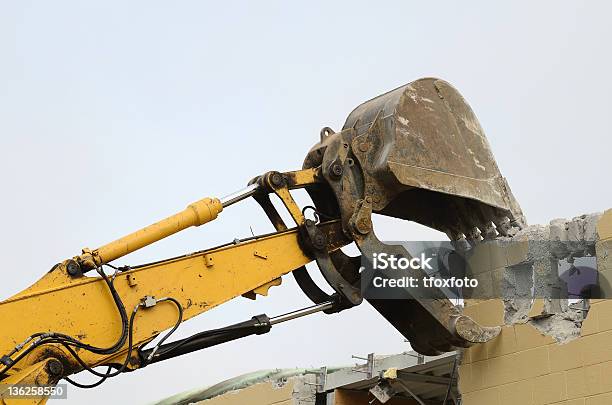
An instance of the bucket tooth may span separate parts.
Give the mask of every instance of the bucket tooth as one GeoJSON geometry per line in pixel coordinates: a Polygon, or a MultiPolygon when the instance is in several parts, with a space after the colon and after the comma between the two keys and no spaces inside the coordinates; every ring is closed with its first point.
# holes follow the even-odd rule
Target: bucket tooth
{"type": "Polygon", "coordinates": [[[477,323],[467,315],[462,315],[455,321],[455,330],[458,336],[473,344],[480,343],[485,343],[493,339],[499,335],[501,331],[501,326],[490,327],[482,326],[477,323]]]}

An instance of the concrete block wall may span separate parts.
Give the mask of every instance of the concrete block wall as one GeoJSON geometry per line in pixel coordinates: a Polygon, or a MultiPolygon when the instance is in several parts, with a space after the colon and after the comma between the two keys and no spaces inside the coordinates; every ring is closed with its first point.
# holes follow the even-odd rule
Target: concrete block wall
{"type": "MultiPolygon", "coordinates": [[[[499,337],[485,344],[475,346],[465,351],[459,370],[459,390],[462,395],[464,405],[542,405],[546,404],[583,405],[612,405],[612,299],[592,299],[585,319],[577,323],[579,328],[575,335],[561,340],[554,332],[536,328],[537,321],[543,312],[546,303],[539,298],[534,301],[526,319],[517,323],[508,321],[507,310],[502,298],[483,301],[466,301],[465,313],[486,326],[503,325],[502,331],[499,337]]],[[[609,210],[597,220],[598,241],[596,247],[598,270],[604,279],[612,280],[612,214],[609,210]]],[[[612,291],[604,291],[608,297],[612,297],[612,291]]]]}
{"type": "Polygon", "coordinates": [[[269,405],[296,405],[294,394],[294,379],[289,379],[287,383],[280,386],[271,382],[264,382],[250,386],[240,390],[231,391],[215,397],[198,403],[202,405],[241,405],[246,404],[269,405]]]}

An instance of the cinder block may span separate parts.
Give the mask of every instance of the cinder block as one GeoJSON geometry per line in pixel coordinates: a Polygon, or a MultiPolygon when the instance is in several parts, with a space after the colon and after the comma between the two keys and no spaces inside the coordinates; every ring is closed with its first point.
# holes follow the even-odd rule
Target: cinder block
{"type": "Polygon", "coordinates": [[[458,368],[458,387],[460,392],[465,393],[470,392],[476,390],[473,385],[472,378],[472,368],[471,364],[461,364],[458,368]]]}
{"type": "Polygon", "coordinates": [[[497,269],[505,267],[508,265],[505,246],[496,241],[489,241],[491,242],[486,242],[489,252],[490,263],[491,269],[497,269]]]}
{"type": "Polygon", "coordinates": [[[523,380],[518,382],[505,385],[499,387],[500,401],[500,405],[514,405],[518,404],[525,405],[533,405],[534,380],[523,380]]]}
{"type": "Polygon", "coordinates": [[[600,367],[601,387],[602,392],[612,392],[612,362],[600,363],[600,367]]]}
{"type": "Polygon", "coordinates": [[[475,306],[479,304],[487,301],[487,300],[475,298],[468,298],[464,300],[464,308],[471,307],[475,306]]]}
{"type": "Polygon", "coordinates": [[[504,325],[504,305],[502,299],[493,299],[483,303],[479,304],[480,306],[478,314],[479,319],[476,321],[480,324],[486,326],[497,326],[504,325]]]}
{"type": "Polygon", "coordinates": [[[588,391],[587,390],[586,377],[585,372],[583,368],[577,368],[565,372],[565,379],[567,391],[567,398],[570,399],[581,398],[587,395],[588,391]]]}
{"type": "Polygon", "coordinates": [[[466,300],[465,301],[465,305],[463,309],[463,314],[464,314],[475,320],[477,320],[479,316],[479,310],[481,302],[480,300],[470,299],[466,300]]]}
{"type": "Polygon", "coordinates": [[[586,366],[608,361],[612,361],[612,331],[606,331],[580,338],[583,363],[586,366]]]}
{"type": "Polygon", "coordinates": [[[499,394],[498,388],[490,388],[465,394],[462,396],[463,400],[462,401],[463,405],[500,405],[499,394]]]}
{"type": "Polygon", "coordinates": [[[509,356],[516,356],[516,360],[521,379],[532,378],[550,373],[550,368],[548,354],[548,347],[545,346],[540,347],[520,352],[509,356]]]}
{"type": "Polygon", "coordinates": [[[263,382],[240,389],[229,393],[225,395],[220,395],[209,400],[207,405],[253,404],[272,405],[272,404],[279,405],[287,403],[287,401],[292,401],[296,381],[290,378],[284,386],[279,387],[270,382],[263,382]]]}
{"type": "Polygon", "coordinates": [[[461,349],[462,353],[461,364],[470,364],[472,361],[471,353],[469,349],[469,348],[465,349],[461,349]]]}
{"type": "Polygon", "coordinates": [[[542,314],[544,309],[544,299],[542,298],[535,298],[533,302],[530,310],[528,314],[529,317],[536,317],[542,314]]]}
{"type": "Polygon", "coordinates": [[[607,394],[598,395],[586,398],[585,405],[612,405],[612,393],[605,393],[607,394]]]}
{"type": "Polygon", "coordinates": [[[492,293],[494,298],[503,298],[504,296],[503,286],[504,274],[507,268],[503,267],[495,269],[491,272],[492,286],[493,290],[492,293]]]}
{"type": "Polygon", "coordinates": [[[587,336],[599,332],[598,318],[597,309],[592,305],[587,315],[586,319],[583,320],[581,327],[581,336],[587,336]]]}
{"type": "Polygon", "coordinates": [[[528,254],[529,250],[528,241],[514,241],[505,246],[507,265],[510,266],[516,265],[525,262],[528,258],[528,254]]]}
{"type": "MultiPolygon", "coordinates": [[[[601,240],[596,243],[596,251],[597,267],[601,277],[602,273],[609,273],[612,269],[612,239],[608,238],[610,239],[605,240],[601,240]]],[[[604,296],[609,298],[611,296],[604,296]]]]}
{"type": "Polygon", "coordinates": [[[567,399],[567,396],[565,382],[564,373],[553,373],[536,378],[534,382],[534,405],[543,405],[558,402],[567,399]]]}
{"type": "Polygon", "coordinates": [[[468,270],[468,272],[474,275],[478,275],[489,272],[495,268],[491,266],[491,262],[490,251],[489,247],[487,243],[476,244],[469,252],[469,256],[467,258],[466,263],[468,270]]]}
{"type": "Polygon", "coordinates": [[[470,290],[465,292],[471,294],[471,296],[476,298],[488,300],[494,298],[496,298],[494,293],[493,276],[493,271],[487,271],[489,272],[484,272],[476,276],[478,283],[477,287],[469,289],[470,290]]]}
{"type": "Polygon", "coordinates": [[[582,366],[583,362],[582,355],[582,351],[581,347],[582,343],[581,339],[577,339],[565,344],[552,344],[548,346],[551,372],[555,372],[573,369],[582,366]]]}
{"type": "Polygon", "coordinates": [[[483,344],[477,344],[468,349],[470,353],[471,362],[473,363],[485,360],[488,358],[487,349],[485,345],[483,344]]]}
{"type": "Polygon", "coordinates": [[[602,368],[600,364],[589,366],[583,368],[584,372],[587,391],[587,395],[592,395],[599,394],[603,392],[602,377],[602,368]]]}
{"type": "Polygon", "coordinates": [[[536,328],[529,324],[516,324],[514,326],[517,342],[518,350],[526,350],[532,348],[538,347],[554,343],[554,339],[552,337],[541,334],[536,328]]]}
{"type": "Polygon", "coordinates": [[[492,387],[510,383],[525,378],[522,370],[520,369],[517,354],[509,355],[498,357],[487,360],[488,366],[487,372],[485,375],[484,381],[485,387],[492,387]]]}
{"type": "Polygon", "coordinates": [[[485,388],[485,377],[488,373],[488,361],[480,361],[471,364],[471,379],[472,377],[471,383],[474,390],[480,390],[485,388]]]}
{"type": "MultiPolygon", "coordinates": [[[[606,300],[612,299],[612,247],[607,252],[608,256],[608,260],[604,261],[599,259],[602,256],[599,251],[597,252],[598,260],[598,284],[600,292],[599,297],[606,300]]],[[[605,243],[612,245],[612,240],[605,243]]]]}
{"type": "Polygon", "coordinates": [[[560,402],[554,405],[585,405],[585,399],[583,398],[578,398],[580,399],[576,399],[565,401],[560,402]]]}
{"type": "Polygon", "coordinates": [[[609,209],[603,213],[597,224],[597,232],[600,240],[604,240],[612,238],[612,209],[609,209]]]}
{"type": "Polygon", "coordinates": [[[504,355],[516,352],[517,350],[517,342],[514,328],[511,326],[507,326],[502,328],[500,335],[494,339],[484,344],[487,350],[487,354],[488,358],[498,357],[504,355]]]}
{"type": "Polygon", "coordinates": [[[587,317],[588,320],[589,315],[595,315],[597,319],[597,325],[598,331],[602,331],[612,330],[612,300],[604,300],[592,305],[592,306],[587,317]],[[595,314],[591,314],[592,311],[595,314]]]}

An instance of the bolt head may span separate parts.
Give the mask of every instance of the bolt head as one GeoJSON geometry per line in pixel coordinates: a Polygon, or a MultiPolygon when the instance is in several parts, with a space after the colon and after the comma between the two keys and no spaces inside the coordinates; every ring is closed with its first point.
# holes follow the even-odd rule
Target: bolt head
{"type": "Polygon", "coordinates": [[[319,234],[317,234],[314,238],[313,243],[315,248],[320,249],[324,247],[325,245],[325,238],[323,235],[319,234]]]}
{"type": "Polygon", "coordinates": [[[76,261],[72,260],[71,260],[67,263],[66,268],[66,270],[70,276],[76,276],[80,274],[80,267],[76,261]]]}
{"type": "Polygon", "coordinates": [[[332,174],[336,177],[340,177],[343,173],[343,168],[340,164],[336,163],[337,164],[333,164],[331,170],[332,174]]]}
{"type": "Polygon", "coordinates": [[[282,185],[282,180],[283,182],[282,176],[278,173],[273,173],[271,177],[271,182],[274,186],[278,186],[282,185]]]}
{"type": "Polygon", "coordinates": [[[365,235],[369,233],[371,228],[370,222],[369,219],[365,218],[361,218],[355,223],[355,228],[360,234],[365,235]]]}
{"type": "Polygon", "coordinates": [[[61,375],[63,371],[63,366],[62,364],[59,360],[53,359],[47,363],[47,370],[50,375],[55,377],[61,375]]]}

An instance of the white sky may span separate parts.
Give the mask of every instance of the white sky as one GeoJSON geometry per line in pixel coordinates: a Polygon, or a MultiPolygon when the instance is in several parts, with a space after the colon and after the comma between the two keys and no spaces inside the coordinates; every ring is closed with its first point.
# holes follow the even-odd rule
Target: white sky
{"type": "MultiPolygon", "coordinates": [[[[0,297],[6,297],[28,286],[57,262],[77,254],[84,245],[92,248],[165,216],[204,196],[221,196],[243,187],[250,178],[267,171],[299,169],[306,152],[318,139],[320,127],[328,125],[338,130],[353,107],[369,98],[423,76],[437,76],[452,82],[470,102],[487,134],[498,162],[531,224],[610,208],[612,192],[603,173],[610,172],[611,131],[610,116],[610,7],[606,1],[440,2],[298,2],[20,1],[0,1],[0,176],[3,192],[0,205],[4,223],[0,243],[3,270],[0,297]]],[[[269,334],[218,347],[121,376],[92,391],[70,389],[68,403],[143,403],[257,369],[349,363],[351,354],[399,352],[408,348],[402,337],[367,305],[333,316],[318,315],[274,328],[269,334]]],[[[272,230],[255,204],[250,202],[226,210],[214,224],[186,232],[120,261],[135,264],[201,249],[238,237],[272,230]]],[[[254,303],[241,298],[185,324],[179,331],[181,336],[267,313],[272,316],[309,304],[289,277],[267,297],[254,303]]],[[[383,239],[429,239],[438,234],[413,226],[386,221],[375,224],[383,239]]]]}

